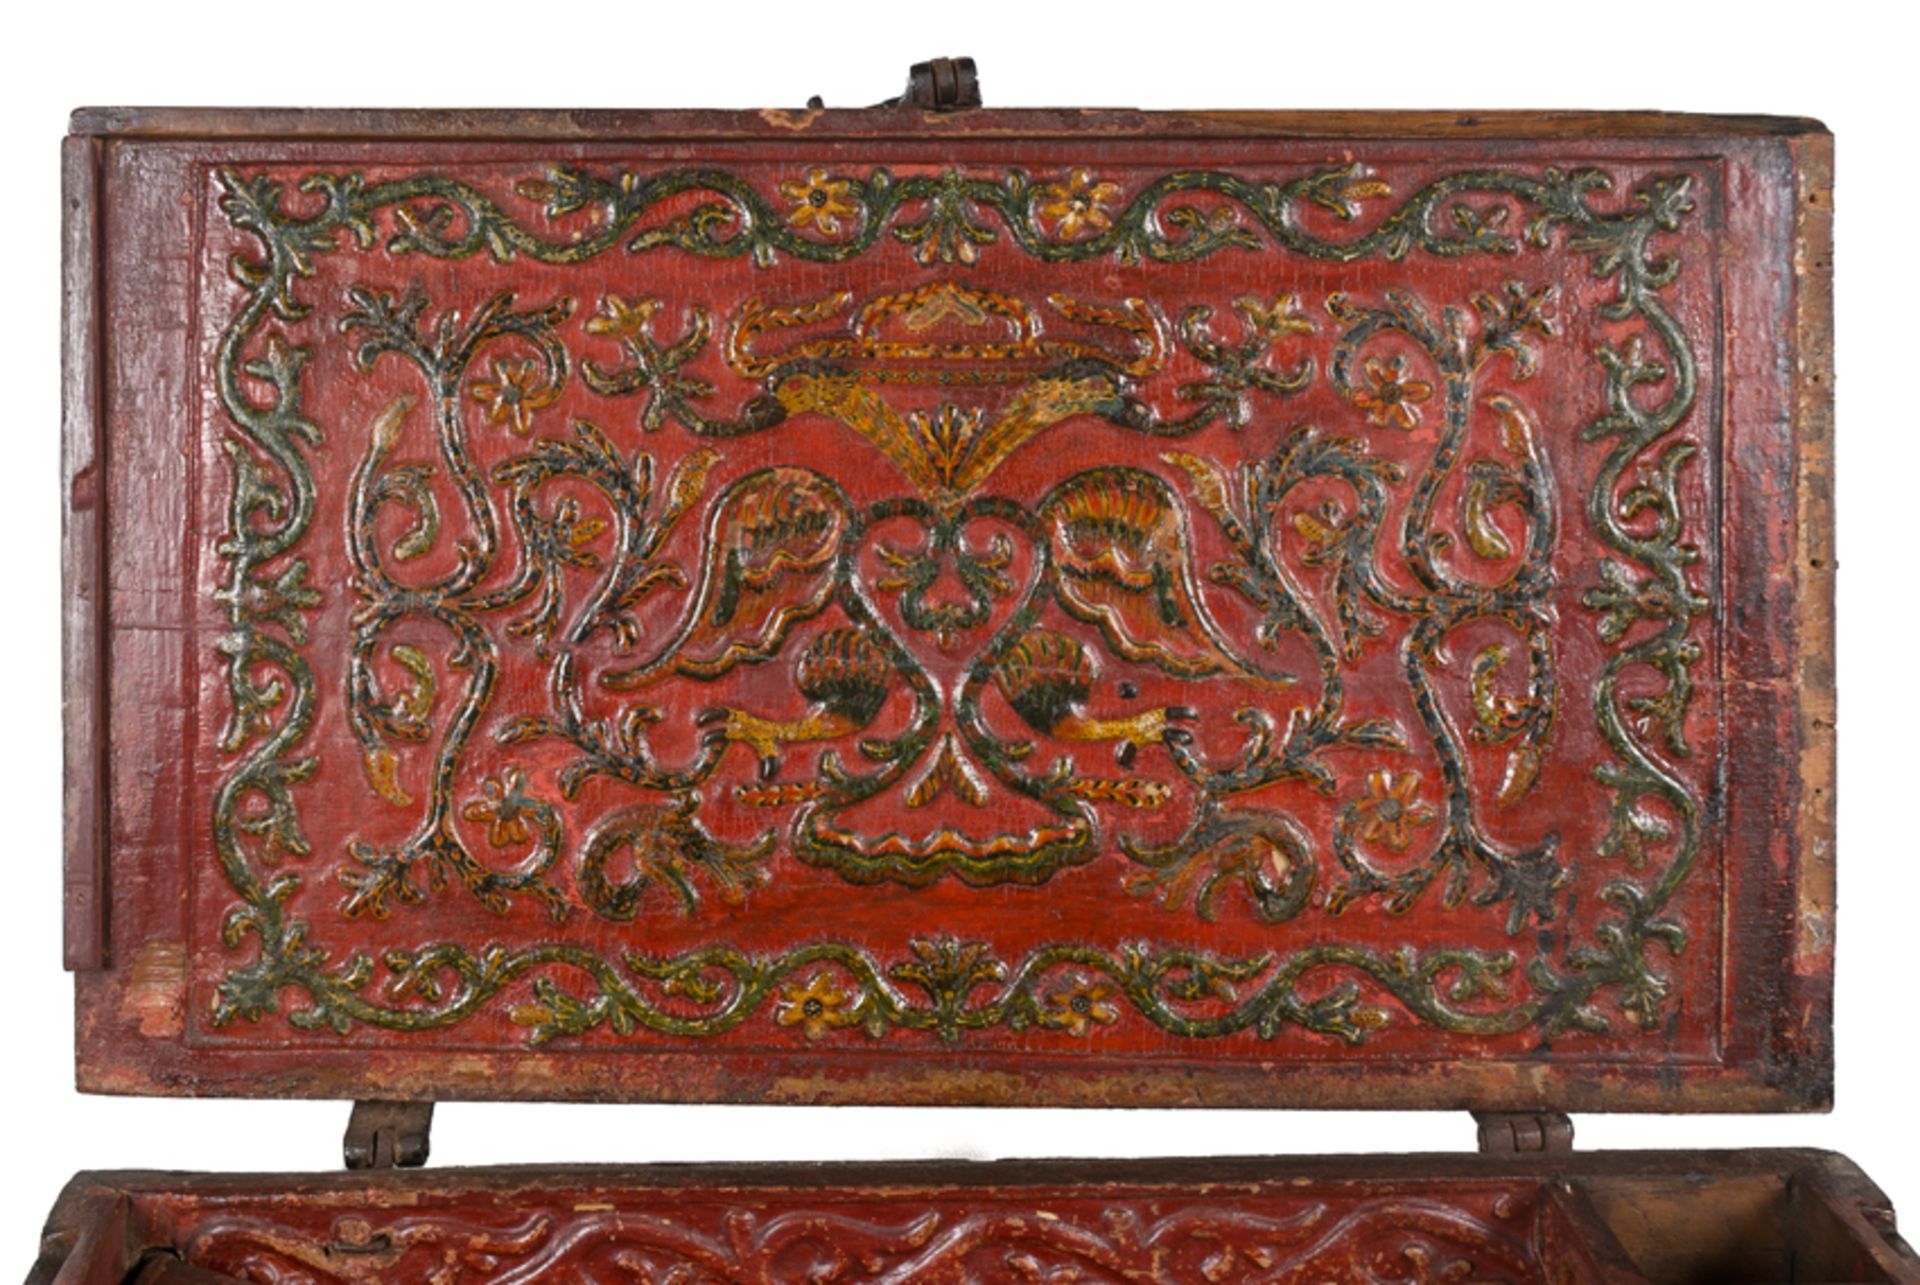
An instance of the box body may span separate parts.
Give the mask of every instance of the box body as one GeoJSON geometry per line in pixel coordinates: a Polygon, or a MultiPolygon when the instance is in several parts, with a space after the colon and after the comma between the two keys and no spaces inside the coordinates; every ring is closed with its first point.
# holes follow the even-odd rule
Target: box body
{"type": "Polygon", "coordinates": [[[1912,1281],[1920,1272],[1892,1229],[1885,1199],[1848,1161],[1822,1152],[1758,1152],[1489,1158],[1436,1156],[976,1163],[465,1171],[220,1177],[153,1174],[80,1175],[68,1189],[49,1229],[47,1255],[33,1280],[115,1280],[143,1270],[152,1281],[313,1280],[447,1281],[538,1280],[953,1282],[1078,1279],[1152,1282],[1454,1280],[1622,1285],[1651,1281],[1912,1281]]]}

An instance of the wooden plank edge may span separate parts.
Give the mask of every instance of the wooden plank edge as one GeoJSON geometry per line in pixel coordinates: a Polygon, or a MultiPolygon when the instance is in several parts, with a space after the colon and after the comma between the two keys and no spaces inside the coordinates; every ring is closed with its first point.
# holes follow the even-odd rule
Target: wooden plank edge
{"type": "Polygon", "coordinates": [[[101,351],[99,222],[101,214],[100,143],[88,138],[68,138],[63,147],[62,380],[62,684],[64,743],[64,964],[68,970],[89,971],[108,966],[108,892],[106,874],[105,639],[102,619],[106,594],[104,551],[105,455],[99,370],[101,351]]]}
{"type": "Polygon", "coordinates": [[[1794,201],[1792,429],[1796,444],[1795,657],[1799,728],[1799,865],[1796,890],[1792,1010],[1784,1037],[1787,1059],[1810,1071],[1824,1086],[1824,1106],[1832,1106],[1833,1041],[1831,1025],[1836,902],[1837,709],[1835,596],[1833,222],[1834,149],[1832,136],[1821,132],[1793,140],[1794,201]]]}
{"type": "Polygon", "coordinates": [[[1824,132],[1819,121],[1797,117],[1549,110],[1431,111],[1144,111],[1116,108],[991,108],[941,113],[908,108],[709,110],[544,109],[364,109],[140,107],[82,107],[71,113],[72,134],[126,137],[290,140],[313,139],[437,139],[462,142],[516,140],[548,141],[662,138],[921,138],[941,136],[1049,138],[1109,133],[1135,137],[1474,140],[1571,138],[1638,139],[1712,136],[1775,137],[1824,132]]]}
{"type": "MultiPolygon", "coordinates": [[[[254,1054],[199,1051],[172,1059],[157,1047],[144,1057],[105,1037],[103,1024],[80,1023],[77,1086],[82,1093],[121,1096],[500,1101],[745,1105],[1358,1110],[1559,1110],[1572,1113],[1605,1112],[1764,1114],[1823,1111],[1825,1100],[1809,1094],[1810,1077],[1772,1066],[1725,1068],[1586,1064],[1557,1066],[1552,1084],[1537,1065],[1458,1059],[1403,1067],[1297,1068],[1277,1075],[1271,1063],[1242,1063],[1222,1068],[1187,1064],[1022,1067],[1003,1059],[977,1059],[856,1073],[807,1065],[798,1057],[748,1066],[736,1058],[695,1062],[673,1053],[577,1052],[561,1055],[491,1052],[401,1071],[343,1054],[313,1056],[269,1071],[254,1054]]],[[[111,1014],[104,977],[82,977],[81,1009],[111,1014]]]]}

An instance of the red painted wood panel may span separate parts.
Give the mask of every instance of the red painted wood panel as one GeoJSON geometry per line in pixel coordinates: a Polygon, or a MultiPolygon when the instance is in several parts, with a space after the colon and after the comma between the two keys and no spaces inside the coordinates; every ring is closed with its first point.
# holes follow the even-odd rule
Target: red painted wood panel
{"type": "Polygon", "coordinates": [[[1036,139],[987,124],[928,141],[740,125],[737,137],[520,141],[155,139],[112,143],[102,161],[111,971],[82,974],[82,1082],[108,1091],[926,1101],[1787,1107],[1825,1099],[1830,943],[1799,760],[1824,761],[1794,687],[1824,637],[1820,515],[1799,460],[1822,458],[1780,363],[1811,341],[1794,287],[1803,140],[1733,136],[1475,141],[1170,139],[1114,126],[1036,139]]]}
{"type": "Polygon", "coordinates": [[[1169,1184],[1034,1185],[1017,1193],[944,1189],[901,1182],[882,1187],[630,1190],[596,1184],[439,1192],[405,1210],[385,1210],[361,1197],[278,1192],[212,1201],[170,1199],[164,1216],[187,1261],[250,1280],[274,1269],[338,1274],[334,1263],[379,1271],[382,1279],[423,1280],[451,1254],[478,1277],[574,1274],[588,1279],[615,1266],[640,1279],[671,1279],[670,1272],[769,1282],[802,1279],[981,1280],[1097,1271],[1149,1280],[1358,1278],[1420,1261],[1491,1280],[1545,1279],[1535,1246],[1541,1203],[1534,1183],[1490,1180],[1477,1183],[1313,1184],[1201,1181],[1185,1189],[1169,1184]]]}

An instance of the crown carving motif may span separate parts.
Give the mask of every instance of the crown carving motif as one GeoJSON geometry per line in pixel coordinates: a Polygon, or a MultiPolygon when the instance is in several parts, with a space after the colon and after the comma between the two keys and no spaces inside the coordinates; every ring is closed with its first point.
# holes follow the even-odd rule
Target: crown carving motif
{"type": "Polygon", "coordinates": [[[972,493],[1019,446],[1066,417],[1098,410],[1118,397],[1120,377],[1146,378],[1163,368],[1169,348],[1163,322],[1144,301],[1129,298],[1116,307],[1090,304],[1056,293],[1045,304],[1080,337],[1048,336],[1041,311],[1014,296],[945,281],[881,296],[850,313],[855,297],[845,290],[805,304],[774,305],[751,299],[743,305],[727,337],[726,360],[736,374],[769,381],[786,411],[825,413],[859,433],[895,462],[925,497],[946,504],[972,493]],[[955,389],[1017,386],[996,405],[955,403],[903,410],[880,390],[901,385],[955,389]],[[783,334],[792,340],[783,348],[767,343],[783,334]],[[821,333],[822,327],[837,320],[839,328],[821,333]]]}

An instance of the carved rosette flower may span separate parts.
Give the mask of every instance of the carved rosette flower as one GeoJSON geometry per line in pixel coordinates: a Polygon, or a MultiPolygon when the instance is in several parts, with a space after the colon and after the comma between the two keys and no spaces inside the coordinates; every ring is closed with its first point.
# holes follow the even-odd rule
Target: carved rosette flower
{"type": "Polygon", "coordinates": [[[1352,807],[1361,840],[1368,843],[1384,843],[1396,851],[1404,851],[1409,847],[1415,829],[1431,826],[1436,820],[1435,810],[1418,800],[1421,781],[1417,773],[1396,774],[1388,770],[1377,770],[1369,775],[1368,794],[1352,807]]]}
{"type": "Polygon", "coordinates": [[[802,983],[791,984],[782,989],[775,1020],[783,1027],[801,1026],[809,1040],[820,1040],[831,1030],[854,1024],[858,1019],[853,1006],[853,997],[836,983],[831,974],[821,970],[802,983]]]}
{"type": "Polygon", "coordinates": [[[797,229],[812,229],[829,238],[840,235],[843,219],[852,219],[860,213],[860,204],[851,196],[852,180],[830,176],[825,168],[814,168],[801,180],[789,180],[779,184],[779,192],[793,205],[787,217],[788,224],[797,229]]]}
{"type": "Polygon", "coordinates": [[[538,364],[532,360],[502,358],[492,362],[492,380],[474,384],[470,390],[472,397],[483,405],[488,423],[504,424],[517,436],[526,437],[531,431],[534,412],[553,404],[559,397],[559,387],[543,382],[538,364]]]}
{"type": "Polygon", "coordinates": [[[1040,185],[1034,192],[1036,210],[1040,218],[1051,225],[1055,237],[1063,241],[1073,241],[1101,234],[1113,226],[1109,206],[1123,195],[1120,185],[1110,182],[1094,182],[1088,169],[1074,168],[1069,170],[1063,181],[1040,185]]]}
{"type": "Polygon", "coordinates": [[[488,842],[495,848],[508,849],[525,845],[532,839],[526,820],[530,802],[525,792],[526,778],[519,768],[508,767],[497,777],[485,778],[481,785],[481,797],[468,802],[461,813],[466,820],[488,825],[488,842]]]}
{"type": "Polygon", "coordinates": [[[1397,356],[1389,360],[1370,358],[1364,364],[1365,373],[1371,384],[1371,388],[1355,387],[1349,395],[1353,405],[1366,412],[1369,424],[1379,427],[1390,427],[1410,432],[1420,424],[1421,416],[1419,404],[1430,400],[1434,390],[1430,383],[1407,378],[1407,364],[1404,358],[1397,356]]]}
{"type": "Polygon", "coordinates": [[[1095,1025],[1111,1025],[1119,1018],[1120,1010],[1115,1000],[1119,993],[1118,985],[1106,978],[1074,974],[1044,994],[1044,1009],[1048,1023],[1065,1030],[1076,1037],[1086,1037],[1095,1025]]]}

